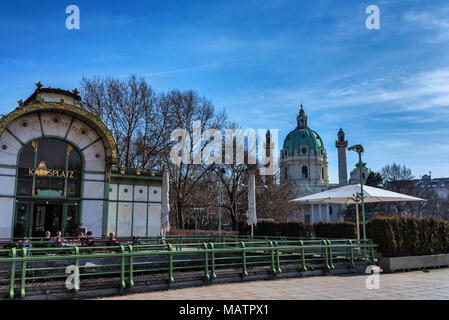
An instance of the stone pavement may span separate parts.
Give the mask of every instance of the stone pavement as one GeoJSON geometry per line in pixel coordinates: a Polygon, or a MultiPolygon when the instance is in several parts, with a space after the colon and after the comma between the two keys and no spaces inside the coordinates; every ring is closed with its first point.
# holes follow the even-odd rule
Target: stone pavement
{"type": "Polygon", "coordinates": [[[336,299],[342,300],[353,299],[363,300],[374,299],[394,300],[399,299],[449,299],[449,269],[434,269],[427,272],[420,271],[388,274],[380,274],[380,289],[367,290],[365,283],[369,275],[358,275],[326,276],[246,282],[242,283],[219,284],[200,287],[178,289],[115,297],[104,299],[127,300],[259,300],[288,300],[305,299],[309,300],[336,299]]]}

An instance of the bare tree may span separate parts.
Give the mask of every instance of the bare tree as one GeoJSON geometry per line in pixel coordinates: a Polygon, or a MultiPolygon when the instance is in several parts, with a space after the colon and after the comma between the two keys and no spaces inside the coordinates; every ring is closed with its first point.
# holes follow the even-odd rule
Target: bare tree
{"type": "Polygon", "coordinates": [[[289,201],[296,197],[296,191],[294,185],[291,183],[286,183],[282,184],[278,183],[279,177],[274,178],[272,183],[264,184],[262,177],[258,176],[258,188],[256,196],[258,217],[263,218],[271,218],[277,221],[286,222],[289,217],[293,216],[298,209],[298,204],[289,201]]]}
{"type": "MultiPolygon", "coordinates": [[[[191,142],[189,148],[188,152],[191,157],[197,151],[202,152],[209,142],[203,140],[200,145],[200,150],[195,149],[199,146],[194,145],[193,128],[194,121],[201,121],[201,132],[213,128],[219,130],[223,128],[227,117],[224,111],[217,113],[211,101],[204,97],[199,97],[198,94],[192,91],[186,91],[172,90],[166,94],[162,94],[160,100],[162,105],[161,108],[167,115],[167,127],[173,130],[177,128],[181,128],[187,130],[191,142]]],[[[164,157],[172,178],[171,189],[175,196],[175,200],[173,204],[173,209],[176,213],[176,224],[181,230],[184,226],[184,209],[194,191],[199,185],[203,178],[214,168],[215,164],[194,164],[193,162],[185,163],[181,163],[176,165],[170,160],[169,151],[173,144],[173,141],[164,152],[164,157]]]]}
{"type": "Polygon", "coordinates": [[[98,77],[89,78],[83,77],[81,84],[83,99],[86,109],[102,119],[108,127],[112,128],[113,134],[117,143],[120,156],[120,167],[136,167],[153,169],[157,162],[158,156],[165,146],[160,129],[157,125],[160,115],[155,109],[156,95],[144,79],[138,79],[133,75],[127,80],[122,80],[109,77],[102,78],[98,77]]]}

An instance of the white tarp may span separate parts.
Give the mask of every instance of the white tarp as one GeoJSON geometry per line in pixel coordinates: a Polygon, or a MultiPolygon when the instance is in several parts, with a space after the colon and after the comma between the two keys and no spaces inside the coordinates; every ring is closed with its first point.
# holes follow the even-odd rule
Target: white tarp
{"type": "Polygon", "coordinates": [[[169,214],[170,210],[169,197],[169,176],[168,171],[164,170],[163,174],[162,189],[162,193],[161,206],[162,212],[161,231],[161,235],[165,235],[170,229],[169,214]]]}
{"type": "MultiPolygon", "coordinates": [[[[360,202],[360,199],[356,199],[358,194],[360,197],[361,189],[360,183],[353,185],[349,185],[314,194],[291,200],[289,201],[298,202],[306,202],[317,203],[321,202],[326,203],[353,204],[360,202]]],[[[364,203],[379,202],[411,201],[425,201],[427,200],[381,189],[368,186],[363,186],[364,196],[364,203]]]]}
{"type": "Polygon", "coordinates": [[[255,174],[254,172],[250,172],[248,178],[248,210],[246,213],[248,220],[248,225],[257,225],[256,203],[255,184],[255,174]]]}

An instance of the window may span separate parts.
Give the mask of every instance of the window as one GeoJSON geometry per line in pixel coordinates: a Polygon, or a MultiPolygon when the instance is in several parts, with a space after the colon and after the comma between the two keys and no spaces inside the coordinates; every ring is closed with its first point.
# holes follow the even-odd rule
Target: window
{"type": "Polygon", "coordinates": [[[303,166],[302,169],[302,177],[305,179],[309,178],[308,177],[308,170],[307,166],[303,166]]]}
{"type": "Polygon", "coordinates": [[[333,215],[333,207],[331,206],[329,206],[329,215],[333,215]]]}
{"type": "Polygon", "coordinates": [[[307,154],[307,149],[308,148],[304,147],[301,149],[303,154],[307,154]]]}
{"type": "Polygon", "coordinates": [[[288,179],[288,169],[289,168],[285,167],[285,179],[288,179]]]}
{"type": "Polygon", "coordinates": [[[18,195],[22,195],[31,196],[34,185],[35,195],[44,190],[50,190],[57,191],[62,195],[69,197],[79,197],[80,195],[82,160],[80,155],[72,146],[63,141],[56,139],[40,139],[27,144],[22,150],[20,154],[19,161],[18,186],[17,191],[18,195]]]}

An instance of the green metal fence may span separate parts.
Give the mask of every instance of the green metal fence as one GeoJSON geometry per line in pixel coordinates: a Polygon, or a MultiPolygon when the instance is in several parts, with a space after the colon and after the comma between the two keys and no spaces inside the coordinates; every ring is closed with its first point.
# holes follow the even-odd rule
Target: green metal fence
{"type": "Polygon", "coordinates": [[[312,266],[333,270],[335,262],[344,262],[354,268],[357,260],[374,262],[374,245],[371,240],[363,241],[344,239],[316,239],[248,237],[230,237],[218,239],[214,237],[196,237],[159,237],[138,239],[131,244],[110,247],[106,246],[86,247],[41,248],[21,249],[14,248],[0,250],[0,287],[9,288],[9,297],[14,298],[20,292],[21,298],[26,295],[27,284],[33,283],[67,281],[68,276],[79,277],[81,282],[74,282],[73,291],[77,292],[83,279],[106,278],[117,279],[117,284],[122,288],[133,288],[135,278],[142,275],[161,274],[171,283],[176,281],[176,275],[183,271],[201,271],[206,281],[220,277],[219,272],[231,269],[238,269],[243,277],[248,277],[248,271],[254,268],[262,268],[274,275],[282,273],[282,267],[289,265],[298,265],[298,271],[306,271],[312,266]]]}

